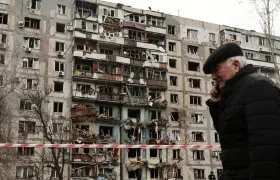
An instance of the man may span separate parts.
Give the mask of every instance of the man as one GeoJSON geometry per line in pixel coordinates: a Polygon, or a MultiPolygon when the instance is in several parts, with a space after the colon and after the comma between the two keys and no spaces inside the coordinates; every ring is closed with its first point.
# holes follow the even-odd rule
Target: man
{"type": "Polygon", "coordinates": [[[203,68],[204,74],[211,74],[212,78],[216,83],[210,91],[211,97],[206,103],[209,107],[210,113],[212,117],[214,126],[219,134],[222,151],[222,161],[224,172],[218,180],[280,180],[280,91],[276,84],[268,78],[262,76],[256,73],[255,68],[250,64],[247,65],[241,49],[237,44],[231,43],[227,43],[218,48],[208,57],[203,68]]]}

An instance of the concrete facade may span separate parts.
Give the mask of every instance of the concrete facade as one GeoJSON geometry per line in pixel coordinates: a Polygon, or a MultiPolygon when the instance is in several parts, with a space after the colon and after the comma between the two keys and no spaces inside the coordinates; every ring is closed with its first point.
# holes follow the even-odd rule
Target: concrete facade
{"type": "MultiPolygon", "coordinates": [[[[205,102],[209,97],[209,92],[212,86],[210,76],[205,76],[202,70],[203,64],[213,49],[226,42],[237,42],[243,49],[247,61],[258,67],[260,73],[275,80],[274,67],[264,34],[246,30],[209,23],[147,10],[143,10],[124,5],[95,0],[76,1],[62,0],[24,0],[20,3],[16,0],[7,0],[0,4],[0,31],[1,37],[0,50],[1,60],[0,70],[5,71],[3,78],[4,82],[13,77],[18,83],[11,85],[15,92],[10,98],[11,104],[19,104],[23,98],[22,91],[35,91],[36,87],[44,89],[52,89],[44,105],[48,110],[51,120],[48,126],[52,132],[57,131],[61,124],[65,127],[63,131],[67,134],[67,142],[77,144],[112,144],[219,144],[219,138],[214,128],[205,102]]],[[[189,180],[206,179],[211,170],[216,176],[222,172],[220,152],[215,150],[183,149],[158,150],[140,149],[94,149],[81,148],[67,150],[64,177],[71,180],[94,179],[146,180],[164,179],[189,180]]],[[[24,114],[32,113],[32,109],[18,109],[18,106],[13,105],[14,116],[15,142],[26,143],[49,143],[43,137],[43,133],[38,130],[41,125],[36,118],[26,120],[24,114]],[[34,132],[27,128],[27,124],[33,128],[34,132]]],[[[18,179],[28,177],[27,164],[22,161],[18,161],[10,171],[18,179]]],[[[28,149],[28,154],[20,154],[21,158],[27,155],[36,159],[38,165],[44,150],[28,149]]],[[[280,38],[276,36],[275,49],[277,63],[280,63],[280,38]]],[[[50,168],[46,168],[46,173],[40,175],[42,179],[57,178],[50,168]]]]}

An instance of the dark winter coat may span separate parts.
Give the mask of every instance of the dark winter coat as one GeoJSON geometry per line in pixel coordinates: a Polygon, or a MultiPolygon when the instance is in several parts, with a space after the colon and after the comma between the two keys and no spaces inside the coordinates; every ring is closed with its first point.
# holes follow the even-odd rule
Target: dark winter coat
{"type": "Polygon", "coordinates": [[[212,102],[209,99],[206,103],[209,107],[213,122],[215,128],[219,134],[222,151],[222,162],[224,170],[224,174],[218,179],[225,180],[280,180],[280,90],[273,81],[256,73],[253,65],[247,65],[238,72],[234,77],[227,81],[225,87],[221,93],[221,98],[220,102],[212,102]]]}

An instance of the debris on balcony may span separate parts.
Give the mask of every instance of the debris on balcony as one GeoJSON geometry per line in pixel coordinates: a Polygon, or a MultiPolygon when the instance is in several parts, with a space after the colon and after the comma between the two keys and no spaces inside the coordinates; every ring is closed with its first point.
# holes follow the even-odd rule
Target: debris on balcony
{"type": "Polygon", "coordinates": [[[87,116],[88,117],[90,116],[95,117],[96,115],[95,106],[91,105],[86,105],[78,104],[71,108],[71,117],[74,118],[79,117],[83,117],[87,116]]]}
{"type": "Polygon", "coordinates": [[[138,169],[142,169],[143,167],[147,166],[148,162],[143,160],[144,161],[132,161],[128,159],[127,159],[125,163],[125,165],[128,171],[134,171],[138,169]]]}
{"type": "Polygon", "coordinates": [[[148,98],[148,105],[151,106],[159,106],[166,107],[168,102],[166,99],[162,101],[161,99],[163,98],[160,96],[152,98],[151,94],[148,98]]]}
{"type": "Polygon", "coordinates": [[[120,20],[118,19],[106,16],[103,16],[103,21],[102,25],[104,29],[104,31],[111,32],[109,33],[116,32],[120,32],[122,30],[120,20]]]}
{"type": "Polygon", "coordinates": [[[154,126],[156,128],[158,126],[166,126],[168,124],[168,120],[164,118],[157,118],[159,119],[154,119],[150,120],[147,122],[146,123],[147,126],[154,126]]]}

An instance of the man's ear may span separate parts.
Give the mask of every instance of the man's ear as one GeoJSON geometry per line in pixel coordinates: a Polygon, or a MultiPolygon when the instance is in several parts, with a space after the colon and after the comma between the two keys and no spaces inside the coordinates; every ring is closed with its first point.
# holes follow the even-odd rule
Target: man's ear
{"type": "Polygon", "coordinates": [[[241,65],[239,61],[238,60],[234,60],[233,63],[234,68],[237,73],[241,68],[241,65]]]}

